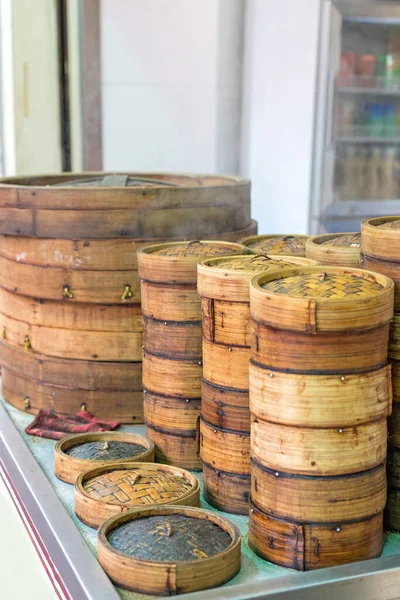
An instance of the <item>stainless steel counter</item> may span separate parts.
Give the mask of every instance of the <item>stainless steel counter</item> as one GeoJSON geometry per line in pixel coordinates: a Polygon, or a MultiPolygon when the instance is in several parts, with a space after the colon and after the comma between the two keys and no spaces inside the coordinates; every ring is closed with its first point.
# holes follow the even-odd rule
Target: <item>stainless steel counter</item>
{"type": "MultiPolygon", "coordinates": [[[[82,524],[76,517],[73,510],[73,487],[58,480],[53,473],[53,453],[55,441],[25,435],[24,430],[33,417],[9,406],[0,400],[0,469],[22,517],[51,577],[57,585],[59,596],[75,600],[137,600],[150,597],[119,590],[112,585],[96,560],[96,532],[82,524]]],[[[241,571],[232,581],[217,589],[181,596],[182,600],[190,597],[194,600],[251,599],[285,600],[289,599],[304,600],[330,599],[391,600],[400,599],[400,534],[386,534],[384,550],[382,558],[345,566],[304,573],[299,573],[267,563],[253,554],[247,543],[247,517],[228,515],[240,528],[243,535],[241,571]]],[[[122,429],[144,433],[144,426],[127,426],[122,429]]],[[[211,508],[203,499],[202,507],[211,508]]]]}

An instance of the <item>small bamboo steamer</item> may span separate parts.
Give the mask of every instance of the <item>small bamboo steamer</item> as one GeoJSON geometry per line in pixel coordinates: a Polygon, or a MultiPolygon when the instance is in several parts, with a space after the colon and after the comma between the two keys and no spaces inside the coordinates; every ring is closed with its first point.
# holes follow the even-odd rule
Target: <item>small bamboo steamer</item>
{"type": "Polygon", "coordinates": [[[156,462],[168,465],[178,465],[183,468],[193,471],[202,471],[202,462],[200,456],[200,440],[199,429],[200,410],[197,417],[197,429],[195,435],[188,431],[183,434],[175,434],[165,430],[146,425],[146,435],[155,445],[156,462]]]}
{"type": "Polygon", "coordinates": [[[306,250],[305,248],[306,240],[311,236],[294,234],[287,234],[285,235],[278,234],[274,235],[262,235],[252,236],[240,239],[239,242],[251,249],[255,253],[271,255],[277,254],[288,255],[306,256],[306,250]]]}
{"type": "Polygon", "coordinates": [[[250,412],[258,419],[291,426],[310,427],[349,427],[382,419],[392,413],[391,365],[367,373],[340,375],[315,375],[296,373],[286,373],[263,368],[251,361],[249,372],[250,380],[250,412]],[[322,394],[324,399],[321,404],[322,394]]]}
{"type": "Polygon", "coordinates": [[[346,523],[310,524],[294,523],[276,519],[266,515],[253,504],[251,508],[249,527],[249,546],[256,554],[269,561],[279,565],[303,571],[339,565],[379,557],[383,547],[383,512],[359,521],[346,523]]]}
{"type": "Polygon", "coordinates": [[[396,262],[400,254],[400,216],[385,216],[364,220],[361,225],[361,252],[369,257],[396,262]]]}
{"type": "Polygon", "coordinates": [[[213,512],[195,508],[162,506],[143,509],[139,511],[130,511],[112,518],[102,525],[98,533],[98,560],[113,582],[118,586],[135,592],[166,596],[212,588],[224,584],[237,574],[240,568],[241,558],[240,554],[241,538],[239,529],[229,520],[213,512]],[[149,541],[141,531],[134,539],[134,530],[124,530],[118,541],[118,550],[110,542],[110,533],[116,539],[120,528],[150,517],[161,517],[156,527],[152,527],[149,541]],[[124,547],[128,548],[144,539],[144,547],[149,549],[149,557],[145,559],[135,557],[132,550],[128,553],[123,552],[124,547]],[[173,559],[171,554],[174,544],[172,540],[169,544],[163,543],[165,535],[173,540],[178,537],[177,543],[180,556],[187,551],[189,560],[173,559]],[[192,519],[204,520],[203,528],[193,527],[192,519]],[[228,533],[221,542],[220,537],[222,531],[228,533]],[[215,548],[218,533],[218,549],[215,548]],[[223,530],[218,532],[213,525],[223,530]],[[180,519],[175,526],[175,518],[180,519]],[[191,520],[182,522],[185,517],[191,520]]]}
{"type": "MultiPolygon", "coordinates": [[[[82,473],[92,468],[112,465],[117,460],[120,462],[154,462],[154,444],[142,436],[133,433],[121,432],[96,432],[94,433],[86,433],[71,435],[60,440],[56,443],[54,453],[54,471],[56,476],[60,479],[68,483],[74,484],[78,476],[82,473]],[[131,445],[133,449],[132,453],[128,458],[122,459],[122,457],[106,459],[99,459],[99,456],[90,458],[83,458],[69,453],[73,448],[77,449],[83,445],[102,444],[112,448],[116,442],[120,442],[131,445]]],[[[104,451],[108,450],[105,446],[104,451]]]]}
{"type": "Polygon", "coordinates": [[[248,515],[249,509],[250,483],[250,476],[230,473],[214,468],[203,462],[204,498],[207,503],[221,511],[233,514],[248,515]]]}
{"type": "Polygon", "coordinates": [[[254,320],[269,326],[291,331],[309,333],[360,331],[385,325],[393,318],[393,304],[394,284],[388,277],[361,269],[325,266],[287,268],[276,274],[260,274],[251,281],[251,315],[254,320]]]}
{"type": "Polygon", "coordinates": [[[301,475],[329,476],[342,475],[365,471],[376,467],[386,459],[387,438],[387,425],[386,418],[376,421],[355,426],[334,428],[293,427],[269,422],[252,417],[251,432],[251,456],[261,465],[272,470],[301,475]]]}
{"type": "Polygon", "coordinates": [[[172,463],[185,468],[201,469],[201,460],[198,454],[198,437],[193,427],[200,415],[201,382],[202,374],[201,318],[200,301],[197,292],[197,263],[206,257],[247,252],[241,244],[213,241],[194,241],[190,242],[179,242],[150,246],[141,250],[138,254],[139,273],[142,280],[142,310],[144,318],[143,384],[145,392],[144,402],[146,415],[147,434],[155,442],[157,460],[168,464],[172,463]],[[158,411],[153,400],[157,397],[163,397],[162,410],[158,411]]]}
{"type": "Polygon", "coordinates": [[[249,392],[229,388],[219,387],[211,384],[203,379],[202,384],[202,390],[201,407],[202,415],[205,421],[221,429],[228,429],[243,432],[250,432],[249,392]]]}
{"type": "Polygon", "coordinates": [[[75,482],[74,497],[76,515],[81,521],[90,527],[97,529],[103,522],[112,517],[130,509],[139,510],[150,504],[159,505],[199,506],[200,498],[200,486],[196,477],[187,471],[173,466],[142,462],[113,461],[110,465],[90,469],[80,474],[75,482]]]}
{"type": "Polygon", "coordinates": [[[360,261],[361,233],[337,233],[325,235],[321,235],[309,238],[306,242],[306,254],[307,258],[313,259],[320,264],[355,267],[360,267],[360,261]]]}
{"type": "Polygon", "coordinates": [[[384,462],[374,469],[367,471],[341,476],[327,477],[299,476],[267,469],[253,459],[251,467],[251,498],[255,505],[266,514],[276,518],[306,523],[346,522],[363,519],[383,511],[386,503],[386,466],[384,462]]]}
{"type": "Polygon", "coordinates": [[[393,280],[394,284],[394,308],[396,312],[400,312],[400,262],[389,261],[387,260],[370,257],[364,254],[361,254],[360,264],[364,268],[386,276],[393,280]]]}
{"type": "Polygon", "coordinates": [[[200,422],[200,451],[202,460],[215,469],[230,473],[242,475],[250,475],[250,438],[249,434],[224,430],[212,426],[201,419],[200,422]]]}

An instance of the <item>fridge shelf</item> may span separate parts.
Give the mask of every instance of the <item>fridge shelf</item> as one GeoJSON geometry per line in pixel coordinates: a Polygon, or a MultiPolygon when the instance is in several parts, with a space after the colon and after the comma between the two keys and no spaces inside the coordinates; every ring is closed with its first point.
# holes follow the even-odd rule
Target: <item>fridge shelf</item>
{"type": "Polygon", "coordinates": [[[345,94],[386,95],[400,95],[400,77],[396,76],[384,77],[386,76],[374,76],[366,78],[362,76],[344,74],[339,72],[336,76],[335,87],[337,92],[345,94]]]}
{"type": "Polygon", "coordinates": [[[364,135],[356,136],[358,135],[351,136],[343,135],[335,136],[334,143],[344,143],[367,144],[400,144],[400,136],[389,137],[385,136],[376,136],[364,135]]]}

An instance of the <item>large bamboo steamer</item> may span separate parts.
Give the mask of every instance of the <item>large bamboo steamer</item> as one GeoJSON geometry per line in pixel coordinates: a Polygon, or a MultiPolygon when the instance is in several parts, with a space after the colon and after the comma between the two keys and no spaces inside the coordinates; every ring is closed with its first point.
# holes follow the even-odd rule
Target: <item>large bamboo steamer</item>
{"type": "Polygon", "coordinates": [[[240,550],[241,536],[238,527],[227,519],[213,512],[194,508],[164,506],[143,509],[139,511],[130,511],[109,520],[101,526],[98,536],[98,553],[100,563],[113,582],[118,586],[136,592],[166,596],[192,592],[219,586],[230,580],[240,569],[241,554],[240,550]],[[152,519],[148,527],[145,522],[152,519]],[[169,538],[165,544],[165,537],[169,538]]]}
{"type": "Polygon", "coordinates": [[[248,389],[244,391],[213,385],[203,379],[201,393],[201,410],[204,420],[222,429],[230,429],[235,431],[250,432],[249,398],[248,389]]]}
{"type": "Polygon", "coordinates": [[[307,374],[281,372],[265,368],[252,362],[249,369],[250,381],[250,412],[258,419],[275,423],[297,427],[349,427],[382,419],[390,415],[392,411],[391,365],[376,370],[358,374],[311,375],[307,374]]]}
{"type": "Polygon", "coordinates": [[[369,371],[385,365],[387,357],[387,346],[390,321],[393,315],[393,282],[385,276],[360,269],[324,266],[323,268],[313,267],[290,268],[280,271],[279,276],[272,274],[261,274],[254,278],[251,284],[251,316],[253,324],[253,358],[255,362],[273,369],[313,373],[344,373],[369,371]]]}
{"type": "Polygon", "coordinates": [[[260,420],[252,415],[251,432],[251,456],[260,464],[268,469],[301,475],[332,476],[349,474],[371,469],[385,461],[387,447],[387,426],[386,417],[380,420],[353,426],[330,428],[294,427],[260,420]]]}
{"type": "Polygon", "coordinates": [[[295,475],[265,468],[253,458],[252,463],[251,493],[252,501],[262,512],[275,518],[305,523],[346,522],[363,519],[383,511],[386,503],[386,466],[384,462],[371,470],[342,476],[326,477],[305,475],[295,475]]]}
{"type": "Polygon", "coordinates": [[[306,254],[307,258],[314,259],[320,264],[343,266],[360,267],[360,261],[361,233],[337,233],[325,235],[321,235],[309,238],[306,242],[306,254]]]}
{"type": "Polygon", "coordinates": [[[281,235],[283,234],[267,234],[263,235],[251,236],[239,239],[239,242],[251,249],[255,253],[259,254],[276,255],[274,254],[289,255],[306,256],[306,249],[305,245],[307,240],[310,236],[305,235],[291,234],[281,235]]]}
{"type": "Polygon", "coordinates": [[[199,236],[230,232],[250,226],[250,182],[241,178],[200,175],[132,174],[73,173],[67,174],[7,178],[0,181],[0,203],[1,211],[0,234],[48,238],[64,238],[67,230],[69,239],[144,238],[177,237],[188,235],[199,236]]]}
{"type": "MultiPolygon", "coordinates": [[[[138,253],[139,274],[142,281],[142,310],[144,322],[143,384],[145,393],[144,400],[148,434],[156,445],[156,455],[158,460],[176,464],[185,468],[201,468],[196,439],[196,429],[193,425],[200,415],[200,409],[190,411],[190,426],[187,420],[188,404],[192,400],[201,400],[202,361],[200,300],[197,291],[197,262],[211,256],[239,254],[246,250],[241,244],[213,241],[194,241],[156,245],[145,248],[138,253]],[[152,400],[156,397],[162,397],[165,405],[170,402],[169,411],[157,411],[152,400]],[[185,453],[179,448],[180,439],[185,448],[185,453]],[[147,407],[147,394],[149,394],[149,406],[147,407]]],[[[192,408],[196,405],[191,402],[192,408]]]]}
{"type": "Polygon", "coordinates": [[[41,408],[54,410],[60,414],[73,414],[81,410],[87,410],[102,419],[117,419],[124,423],[143,423],[142,363],[108,362],[61,359],[22,350],[9,344],[3,338],[0,342],[0,362],[2,366],[2,392],[6,401],[20,409],[35,415],[41,408]]]}
{"type": "Polygon", "coordinates": [[[383,512],[361,520],[347,523],[309,524],[297,523],[275,519],[265,514],[253,504],[250,513],[249,545],[256,554],[269,561],[279,565],[303,571],[339,565],[379,557],[382,551],[383,543],[383,512]]]}

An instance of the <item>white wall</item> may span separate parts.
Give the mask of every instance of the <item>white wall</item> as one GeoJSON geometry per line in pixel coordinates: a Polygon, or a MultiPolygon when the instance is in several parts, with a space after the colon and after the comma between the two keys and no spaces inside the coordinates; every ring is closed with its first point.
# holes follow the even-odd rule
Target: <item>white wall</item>
{"type": "Polygon", "coordinates": [[[103,169],[108,170],[157,170],[236,173],[238,168],[241,103],[243,0],[116,0],[101,0],[102,117],[103,129],[103,169]]]}
{"type": "Polygon", "coordinates": [[[259,220],[259,232],[305,233],[309,225],[309,211],[317,61],[320,0],[248,0],[246,14],[246,37],[243,94],[243,128],[241,162],[241,172],[251,178],[253,183],[253,216],[259,220]]]}

